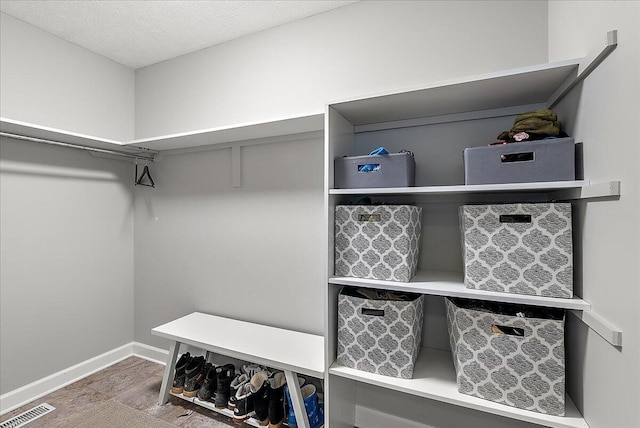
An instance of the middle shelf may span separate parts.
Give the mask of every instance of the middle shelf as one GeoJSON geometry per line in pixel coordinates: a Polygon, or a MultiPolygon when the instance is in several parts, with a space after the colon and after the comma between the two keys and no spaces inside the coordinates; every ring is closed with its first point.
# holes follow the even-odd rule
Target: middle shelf
{"type": "Polygon", "coordinates": [[[519,294],[505,293],[471,289],[465,287],[462,273],[436,270],[418,270],[409,283],[390,281],[349,277],[329,277],[330,284],[382,289],[394,291],[407,292],[448,297],[456,297],[540,306],[589,311],[591,306],[588,302],[578,297],[568,298],[559,298],[519,294]]]}

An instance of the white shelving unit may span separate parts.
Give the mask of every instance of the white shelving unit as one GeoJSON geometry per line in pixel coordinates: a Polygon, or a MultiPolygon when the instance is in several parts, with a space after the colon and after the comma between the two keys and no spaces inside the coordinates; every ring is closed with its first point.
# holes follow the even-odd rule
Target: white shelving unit
{"type": "MultiPolygon", "coordinates": [[[[442,248],[443,257],[460,257],[459,230],[452,225],[458,220],[442,220],[456,215],[458,204],[470,202],[509,202],[571,200],[598,198],[616,199],[620,194],[620,181],[591,182],[587,179],[559,182],[463,185],[462,151],[470,141],[482,145],[494,141],[500,130],[494,127],[513,123],[513,116],[524,112],[553,106],[593,70],[617,45],[614,31],[602,50],[585,58],[523,68],[441,83],[396,93],[386,93],[362,99],[353,99],[329,104],[326,113],[325,152],[325,174],[327,237],[327,337],[326,362],[329,369],[326,381],[329,389],[325,412],[326,425],[336,428],[354,426],[359,412],[366,411],[366,402],[361,402],[359,385],[374,385],[379,388],[366,393],[381,394],[388,400],[398,399],[398,392],[459,406],[486,413],[551,427],[588,427],[582,416],[568,395],[566,402],[566,416],[558,417],[527,411],[458,393],[451,352],[423,348],[411,379],[401,379],[377,375],[341,366],[336,361],[337,333],[337,295],[342,287],[362,287],[418,293],[435,296],[458,297],[559,308],[589,316],[578,316],[613,344],[621,338],[621,333],[591,312],[591,304],[579,297],[568,299],[521,295],[465,289],[460,259],[457,271],[441,270],[437,267],[420,265],[416,276],[408,283],[333,276],[334,206],[367,197],[377,202],[400,201],[433,209],[423,215],[423,239],[426,225],[431,232],[439,231],[438,243],[422,242],[421,253],[428,249],[426,259],[421,255],[421,264],[429,263],[428,257],[437,255],[441,241],[449,241],[442,248]],[[335,158],[365,154],[382,144],[392,152],[408,149],[414,152],[416,161],[416,186],[403,188],[338,189],[333,186],[333,164],[335,158]],[[469,134],[478,140],[469,141],[469,134]]],[[[447,334],[446,329],[426,334],[447,334]]],[[[580,240],[580,230],[575,230],[575,239],[580,240]]],[[[402,413],[393,418],[409,417],[402,413]]],[[[424,330],[431,327],[425,322],[424,330]]]]}

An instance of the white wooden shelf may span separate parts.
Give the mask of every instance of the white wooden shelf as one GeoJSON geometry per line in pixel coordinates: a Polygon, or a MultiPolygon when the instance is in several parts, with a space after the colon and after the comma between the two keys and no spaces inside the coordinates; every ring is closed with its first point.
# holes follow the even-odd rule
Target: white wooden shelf
{"type": "Polygon", "coordinates": [[[125,144],[156,150],[170,150],[238,142],[312,132],[324,130],[324,113],[320,112],[301,116],[282,118],[264,122],[250,122],[181,133],[134,140],[125,144]]]}
{"type": "Polygon", "coordinates": [[[426,348],[422,348],[414,369],[414,379],[404,379],[385,376],[366,372],[342,366],[336,362],[329,368],[329,374],[405,393],[501,416],[555,428],[589,428],[584,419],[570,398],[566,395],[565,416],[553,416],[520,409],[459,393],[457,388],[455,372],[451,353],[444,351],[426,348]]]}
{"type": "Polygon", "coordinates": [[[462,273],[454,272],[430,270],[418,270],[415,276],[407,283],[370,279],[365,279],[349,277],[329,277],[329,283],[339,285],[382,289],[394,291],[416,293],[449,297],[457,297],[511,303],[587,311],[590,310],[590,304],[581,298],[556,298],[530,295],[506,293],[469,289],[465,287],[462,273]]]}
{"type": "Polygon", "coordinates": [[[536,65],[437,83],[400,92],[378,94],[367,98],[330,103],[332,107],[348,121],[356,127],[356,132],[372,130],[363,126],[374,124],[377,128],[381,123],[429,117],[438,117],[476,111],[483,111],[523,105],[544,105],[565,81],[577,77],[581,59],[536,65]]]}
{"type": "Polygon", "coordinates": [[[563,196],[569,199],[575,199],[620,196],[620,181],[614,181],[599,183],[592,183],[586,180],[542,182],[470,185],[421,186],[413,187],[338,189],[330,189],[328,194],[335,195],[392,195],[396,196],[407,195],[421,196],[438,195],[461,195],[517,192],[551,192],[552,196],[563,196]]]}
{"type": "Polygon", "coordinates": [[[0,131],[3,132],[36,138],[52,140],[70,144],[109,150],[122,149],[123,143],[119,141],[78,133],[16,120],[0,117],[0,131]]]}
{"type": "Polygon", "coordinates": [[[419,195],[438,194],[478,193],[528,191],[539,191],[578,188],[589,186],[589,181],[578,180],[576,181],[538,182],[526,183],[485,184],[481,185],[456,185],[434,186],[401,187],[391,188],[367,188],[345,189],[330,189],[329,194],[348,195],[359,195],[363,194],[382,195],[413,194],[419,195]]]}
{"type": "Polygon", "coordinates": [[[293,117],[281,118],[266,122],[252,122],[160,136],[129,141],[121,141],[93,136],[16,120],[8,118],[0,118],[0,131],[23,136],[55,141],[87,147],[136,153],[137,152],[151,150],[155,151],[181,149],[219,144],[232,143],[298,134],[302,134],[324,130],[324,112],[293,117]]]}

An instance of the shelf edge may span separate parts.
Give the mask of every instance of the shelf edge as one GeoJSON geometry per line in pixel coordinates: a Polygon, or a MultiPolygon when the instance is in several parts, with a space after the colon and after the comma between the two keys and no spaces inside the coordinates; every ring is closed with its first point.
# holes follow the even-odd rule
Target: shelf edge
{"type": "Polygon", "coordinates": [[[374,280],[346,277],[329,277],[328,282],[329,284],[371,288],[378,288],[403,292],[409,292],[446,297],[457,297],[481,300],[496,301],[507,303],[521,304],[535,306],[552,307],[570,310],[583,311],[591,311],[591,304],[578,296],[570,299],[528,295],[520,294],[491,292],[466,288],[463,283],[455,283],[451,281],[431,281],[402,283],[398,282],[374,280]]]}

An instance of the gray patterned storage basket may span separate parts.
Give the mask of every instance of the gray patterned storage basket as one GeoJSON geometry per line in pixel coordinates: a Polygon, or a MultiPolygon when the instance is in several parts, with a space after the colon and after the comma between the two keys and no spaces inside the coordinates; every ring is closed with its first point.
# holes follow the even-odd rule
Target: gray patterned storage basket
{"type": "Polygon", "coordinates": [[[421,226],[421,207],[406,205],[340,205],[335,207],[335,275],[404,282],[408,282],[415,273],[417,267],[421,226]]]}
{"type": "Polygon", "coordinates": [[[471,205],[462,206],[460,212],[464,247],[465,287],[474,289],[562,298],[571,298],[573,294],[573,262],[571,205],[567,203],[541,203],[535,204],[471,205]]]}
{"type": "Polygon", "coordinates": [[[344,288],[338,296],[338,340],[337,359],[343,365],[363,371],[401,378],[412,378],[415,362],[418,356],[422,338],[423,312],[423,295],[364,289],[344,288]]]}
{"type": "Polygon", "coordinates": [[[459,392],[515,407],[547,414],[564,416],[565,390],[564,315],[564,310],[508,304],[482,302],[466,299],[455,299],[447,298],[446,302],[450,341],[457,378],[459,392]]]}

